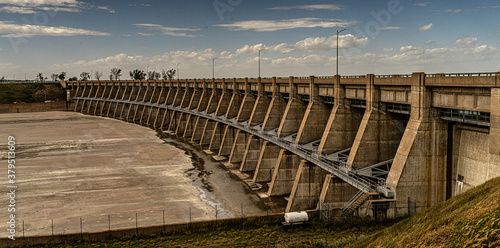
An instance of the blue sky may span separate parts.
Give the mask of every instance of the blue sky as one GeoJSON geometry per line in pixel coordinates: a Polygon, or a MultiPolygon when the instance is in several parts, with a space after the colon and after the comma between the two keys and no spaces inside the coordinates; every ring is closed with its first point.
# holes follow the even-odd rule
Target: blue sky
{"type": "Polygon", "coordinates": [[[179,67],[180,78],[212,78],[212,59],[215,58],[215,77],[256,77],[258,73],[258,51],[261,50],[261,73],[262,77],[281,76],[335,75],[336,58],[336,31],[346,28],[339,36],[340,75],[383,74],[407,74],[418,71],[430,73],[443,72],[500,72],[500,0],[467,0],[423,1],[412,0],[330,1],[266,0],[165,0],[135,1],[123,0],[101,1],[67,0],[0,0],[0,75],[12,79],[32,79],[40,71],[46,76],[64,71],[70,76],[79,76],[81,72],[101,71],[107,79],[111,68],[116,67],[124,71],[122,79],[128,79],[128,71],[135,69],[158,71],[179,67]]]}

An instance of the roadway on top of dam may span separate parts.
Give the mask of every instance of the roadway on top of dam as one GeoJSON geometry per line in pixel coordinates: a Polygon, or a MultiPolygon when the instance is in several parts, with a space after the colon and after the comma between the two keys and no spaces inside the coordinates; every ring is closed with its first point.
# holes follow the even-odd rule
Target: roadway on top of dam
{"type": "Polygon", "coordinates": [[[346,182],[365,193],[378,193],[386,197],[394,197],[394,190],[386,186],[383,180],[374,181],[360,175],[367,170],[378,170],[380,174],[387,174],[387,171],[380,171],[379,167],[390,164],[393,160],[391,159],[363,169],[357,170],[347,167],[345,159],[340,158],[343,151],[326,156],[322,154],[317,153],[312,143],[302,145],[294,143],[294,139],[292,136],[282,137],[278,136],[276,130],[264,131],[260,129],[261,125],[250,126],[247,121],[237,123],[236,118],[228,119],[223,115],[218,116],[214,113],[201,112],[194,109],[184,108],[168,105],[148,102],[98,98],[82,97],[74,97],[73,100],[82,100],[101,101],[128,104],[140,105],[165,109],[193,115],[225,124],[244,131],[285,149],[316,165],[346,182]]]}

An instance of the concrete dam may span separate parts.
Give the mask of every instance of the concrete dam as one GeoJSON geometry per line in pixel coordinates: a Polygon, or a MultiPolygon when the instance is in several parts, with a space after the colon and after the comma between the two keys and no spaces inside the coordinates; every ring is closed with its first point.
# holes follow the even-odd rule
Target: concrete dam
{"type": "Polygon", "coordinates": [[[339,210],[346,214],[398,216],[420,212],[468,189],[500,175],[500,72],[494,73],[447,74],[376,75],[320,77],[201,79],[131,81],[75,81],[61,82],[76,112],[118,119],[160,130],[169,131],[214,153],[217,158],[239,166],[240,171],[253,173],[253,182],[269,185],[267,195],[287,197],[286,212],[326,207],[339,210]]]}

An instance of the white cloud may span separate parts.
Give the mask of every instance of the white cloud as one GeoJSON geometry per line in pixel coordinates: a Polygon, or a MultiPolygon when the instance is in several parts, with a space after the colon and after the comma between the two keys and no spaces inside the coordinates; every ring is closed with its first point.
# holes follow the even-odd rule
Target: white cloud
{"type": "Polygon", "coordinates": [[[79,1],[75,0],[0,0],[0,4],[6,4],[20,6],[39,6],[43,5],[62,6],[76,6],[81,4],[79,1]]]}
{"type": "Polygon", "coordinates": [[[41,10],[45,11],[62,12],[80,12],[84,9],[90,9],[95,8],[100,10],[104,10],[110,13],[115,13],[116,11],[106,6],[96,6],[92,4],[88,4],[82,1],[72,0],[0,0],[0,12],[12,13],[23,14],[32,14],[36,13],[41,10]]]}
{"type": "Polygon", "coordinates": [[[334,19],[308,18],[298,18],[296,19],[289,19],[274,21],[276,20],[252,20],[236,22],[231,24],[218,24],[213,26],[226,27],[233,31],[240,31],[251,30],[259,32],[264,32],[281,30],[301,28],[313,28],[320,27],[324,28],[339,27],[344,27],[355,24],[355,21],[350,21],[334,19]]]}
{"type": "Polygon", "coordinates": [[[340,6],[335,4],[318,4],[314,5],[307,5],[287,6],[279,6],[271,8],[268,8],[268,10],[290,10],[294,9],[313,10],[340,10],[344,9],[340,6]]]}
{"type": "Polygon", "coordinates": [[[433,40],[428,40],[424,42],[425,44],[430,45],[437,43],[433,40]]]}
{"type": "Polygon", "coordinates": [[[380,28],[383,30],[397,30],[401,29],[401,27],[395,26],[387,26],[385,27],[380,28]]]}
{"type": "Polygon", "coordinates": [[[112,34],[102,32],[72,28],[60,26],[58,27],[52,27],[48,26],[36,25],[16,24],[16,23],[0,21],[0,37],[22,37],[45,36],[76,36],[80,35],[103,36],[107,36],[112,34]]]}
{"type": "Polygon", "coordinates": [[[433,25],[431,22],[430,24],[426,25],[420,27],[418,31],[421,32],[427,31],[431,29],[432,29],[433,25]]]}
{"type": "Polygon", "coordinates": [[[472,37],[466,37],[468,38],[460,39],[460,38],[455,41],[455,46],[459,48],[469,48],[476,47],[477,45],[477,40],[479,39],[472,37]]]}
{"type": "Polygon", "coordinates": [[[196,35],[185,33],[188,32],[193,32],[200,31],[200,29],[185,28],[181,28],[167,27],[161,25],[155,24],[134,24],[132,25],[137,26],[151,30],[158,31],[163,35],[177,36],[186,37],[196,37],[196,35]]]}
{"type": "Polygon", "coordinates": [[[0,12],[12,13],[21,14],[33,14],[37,12],[31,8],[14,6],[2,6],[4,7],[0,7],[0,12]]]}
{"type": "Polygon", "coordinates": [[[415,47],[414,47],[411,45],[407,46],[403,46],[399,49],[401,52],[405,52],[414,51],[419,49],[421,48],[415,47]]]}
{"type": "MultiPolygon", "coordinates": [[[[257,44],[252,46],[246,45],[236,51],[236,54],[257,54],[259,50],[264,50],[265,52],[269,52],[288,53],[294,51],[304,51],[308,52],[317,51],[326,51],[331,50],[336,48],[336,35],[328,37],[310,37],[303,40],[299,41],[294,44],[283,43],[278,45],[272,46],[266,46],[262,44],[257,44]]],[[[357,38],[350,34],[344,35],[339,35],[339,48],[347,48],[358,47],[364,45],[368,42],[368,38],[357,38]]]]}
{"type": "Polygon", "coordinates": [[[116,10],[112,9],[107,6],[98,6],[97,9],[106,11],[110,13],[116,13],[116,10]]]}
{"type": "Polygon", "coordinates": [[[424,3],[420,3],[412,4],[415,6],[425,7],[429,4],[431,3],[429,2],[422,2],[424,3]]]}
{"type": "Polygon", "coordinates": [[[393,48],[383,48],[383,51],[386,52],[392,52],[396,50],[393,48]]]}

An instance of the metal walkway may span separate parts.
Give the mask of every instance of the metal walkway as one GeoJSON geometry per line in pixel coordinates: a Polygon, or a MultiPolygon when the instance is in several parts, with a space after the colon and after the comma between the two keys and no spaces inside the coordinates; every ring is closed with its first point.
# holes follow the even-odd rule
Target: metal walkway
{"type": "Polygon", "coordinates": [[[153,103],[111,99],[77,97],[73,97],[74,100],[80,100],[101,101],[127,104],[140,105],[164,109],[189,114],[225,124],[244,131],[283,148],[295,154],[332,174],[365,193],[378,193],[386,197],[390,198],[394,197],[394,189],[388,188],[385,184],[384,180],[380,180],[376,182],[358,174],[357,171],[346,166],[345,160],[326,155],[318,154],[315,149],[308,149],[301,145],[297,144],[292,140],[277,136],[275,132],[261,130],[260,125],[253,126],[249,126],[247,121],[238,123],[235,118],[229,120],[223,116],[216,116],[215,113],[200,112],[195,109],[191,110],[188,107],[184,108],[162,104],[153,103]]]}

